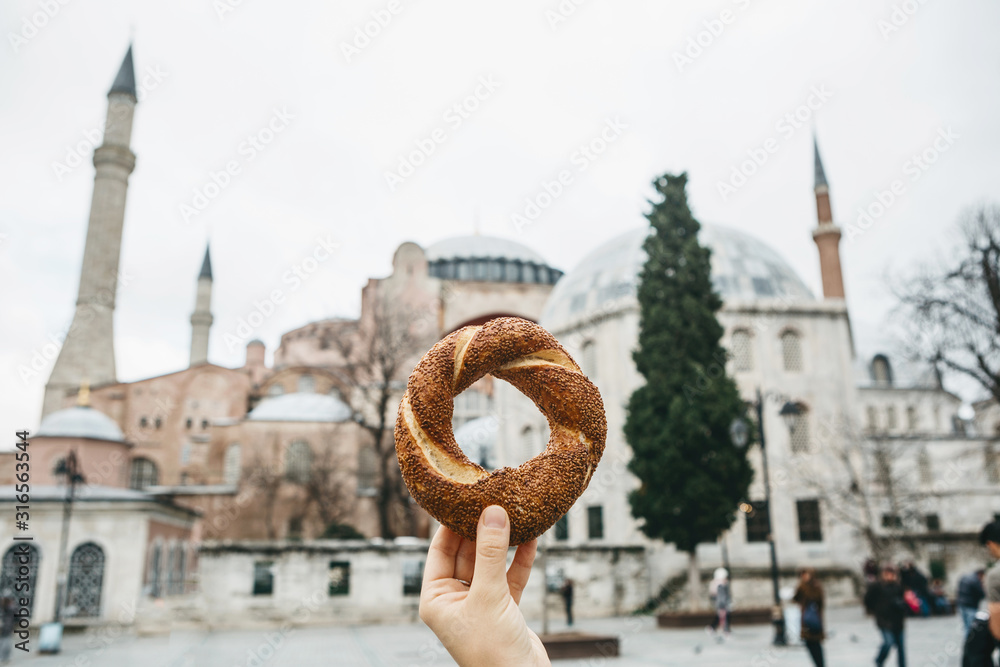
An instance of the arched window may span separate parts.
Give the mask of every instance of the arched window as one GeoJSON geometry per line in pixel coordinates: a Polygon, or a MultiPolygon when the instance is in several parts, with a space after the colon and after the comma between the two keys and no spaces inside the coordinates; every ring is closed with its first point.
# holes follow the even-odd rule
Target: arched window
{"type": "Polygon", "coordinates": [[[82,544],[75,549],[71,557],[67,583],[66,616],[80,618],[95,618],[100,616],[104,566],[105,559],[103,550],[96,544],[91,542],[82,544]]]}
{"type": "Polygon", "coordinates": [[[885,385],[892,385],[893,381],[892,371],[887,357],[882,354],[878,354],[873,358],[871,366],[871,373],[873,381],[878,384],[885,385]]]}
{"type": "Polygon", "coordinates": [[[594,340],[587,340],[582,344],[581,351],[581,362],[583,373],[593,380],[597,375],[597,363],[596,344],[594,340]]]}
{"type": "Polygon", "coordinates": [[[360,448],[358,456],[358,480],[357,493],[361,496],[373,496],[376,492],[378,465],[378,459],[374,448],[368,446],[360,448]]]}
{"type": "Polygon", "coordinates": [[[155,463],[149,459],[140,457],[132,460],[130,470],[130,488],[136,490],[142,490],[150,486],[154,486],[158,484],[158,469],[155,463]]]}
{"type": "Polygon", "coordinates": [[[914,406],[911,405],[906,407],[907,421],[907,427],[908,431],[913,432],[917,431],[919,428],[919,419],[917,411],[914,406]]]}
{"type": "Polygon", "coordinates": [[[886,411],[887,425],[887,430],[891,431],[896,429],[898,425],[897,416],[896,410],[894,406],[888,406],[886,411]]]}
{"type": "Polygon", "coordinates": [[[20,542],[11,546],[4,554],[0,571],[0,597],[8,597],[15,599],[22,596],[16,595],[15,584],[27,584],[28,589],[32,594],[27,596],[29,617],[32,611],[33,604],[37,595],[36,581],[40,563],[40,551],[35,545],[24,542],[20,542]],[[19,570],[22,566],[27,567],[27,575],[23,577],[19,570]]]}
{"type": "Polygon", "coordinates": [[[312,461],[312,452],[307,442],[303,441],[295,441],[289,445],[286,451],[285,462],[285,475],[288,480],[299,483],[304,483],[308,480],[310,473],[312,461]]]}
{"type": "Polygon", "coordinates": [[[781,336],[782,351],[784,371],[797,372],[803,370],[803,360],[800,335],[793,331],[785,331],[781,336]]]}
{"type": "Polygon", "coordinates": [[[791,451],[794,453],[805,453],[809,451],[810,440],[808,412],[805,406],[799,403],[799,413],[792,418],[790,430],[790,439],[791,451]]]}
{"type": "Polygon", "coordinates": [[[734,371],[749,371],[753,369],[753,360],[750,333],[742,328],[733,332],[731,339],[731,353],[733,357],[734,367],[734,371]]]}
{"type": "Polygon", "coordinates": [[[297,386],[298,392],[307,393],[315,393],[315,379],[313,375],[305,374],[299,377],[297,386]]]}
{"type": "Polygon", "coordinates": [[[874,406],[867,406],[866,410],[867,418],[867,428],[869,431],[874,432],[878,430],[878,426],[877,411],[874,406]]]}
{"type": "Polygon", "coordinates": [[[223,480],[226,485],[234,485],[238,484],[241,471],[241,446],[237,441],[229,445],[225,452],[223,466],[223,480]]]}

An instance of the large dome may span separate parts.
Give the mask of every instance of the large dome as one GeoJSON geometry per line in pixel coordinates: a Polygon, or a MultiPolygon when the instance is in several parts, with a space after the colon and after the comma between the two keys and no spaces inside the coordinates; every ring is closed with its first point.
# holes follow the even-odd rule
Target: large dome
{"type": "MultiPolygon", "coordinates": [[[[540,324],[553,331],[562,331],[581,319],[597,313],[616,311],[620,300],[634,302],[638,277],[647,257],[642,247],[650,227],[642,227],[627,232],[611,240],[592,252],[558,282],[547,302],[540,324]]],[[[698,239],[712,250],[712,278],[715,289],[726,302],[747,301],[770,298],[785,297],[795,300],[811,300],[815,297],[799,277],[777,252],[755,237],[733,229],[714,225],[703,224],[698,239]]]]}
{"type": "Polygon", "coordinates": [[[124,434],[115,421],[101,412],[90,407],[76,406],[54,412],[43,418],[35,437],[53,437],[86,438],[118,442],[124,442],[124,434]]]}
{"type": "Polygon", "coordinates": [[[352,413],[350,408],[336,396],[301,392],[265,398],[247,415],[250,421],[287,421],[310,422],[342,422],[350,420],[352,413]]]}
{"type": "Polygon", "coordinates": [[[473,235],[445,239],[429,246],[425,250],[430,275],[439,278],[464,281],[519,282],[554,284],[564,273],[549,266],[543,257],[528,247],[511,240],[488,236],[473,235]]]}

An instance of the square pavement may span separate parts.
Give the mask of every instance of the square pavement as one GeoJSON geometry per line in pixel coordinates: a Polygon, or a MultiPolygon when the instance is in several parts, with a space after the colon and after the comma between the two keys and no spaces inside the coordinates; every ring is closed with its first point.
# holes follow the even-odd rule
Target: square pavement
{"type": "MultiPolygon", "coordinates": [[[[11,663],[43,667],[286,667],[342,666],[347,667],[430,667],[455,664],[427,628],[419,623],[411,625],[308,628],[295,629],[282,638],[269,631],[176,632],[169,636],[137,637],[127,633],[96,646],[85,634],[67,634],[61,655],[40,656],[34,650],[38,640],[32,639],[32,654],[16,652],[11,663]]],[[[555,661],[557,667],[719,666],[776,667],[812,664],[803,646],[796,645],[781,649],[771,648],[772,626],[737,626],[728,640],[719,643],[700,629],[658,629],[650,616],[580,620],[575,630],[615,634],[621,638],[621,657],[555,661]]],[[[829,638],[824,644],[827,666],[872,666],[880,640],[872,620],[865,617],[859,607],[828,609],[829,638]]],[[[910,667],[959,667],[963,632],[957,616],[908,620],[906,628],[907,661],[910,667]]],[[[552,622],[552,632],[566,629],[563,622],[552,622]]],[[[895,655],[891,655],[886,667],[896,666],[895,655]]],[[[537,632],[540,624],[531,624],[537,632]]]]}

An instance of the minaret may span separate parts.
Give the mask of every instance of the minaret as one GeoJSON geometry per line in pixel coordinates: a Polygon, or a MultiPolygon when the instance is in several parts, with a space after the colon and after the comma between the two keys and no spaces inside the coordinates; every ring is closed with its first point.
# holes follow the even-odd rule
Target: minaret
{"type": "Polygon", "coordinates": [[[191,317],[192,332],[190,354],[190,367],[207,362],[207,357],[210,328],[214,319],[210,311],[212,284],[212,274],[209,249],[207,246],[197,283],[195,310],[191,317]]]}
{"type": "Polygon", "coordinates": [[[73,319],[45,389],[42,416],[61,408],[68,391],[77,388],[84,377],[97,386],[116,380],[113,332],[113,321],[128,178],[135,166],[135,155],[130,149],[133,115],[137,100],[132,50],[130,45],[108,95],[108,105],[103,143],[94,152],[95,178],[76,308],[73,319]]]}
{"type": "Polygon", "coordinates": [[[815,181],[814,189],[816,198],[818,225],[812,234],[819,250],[821,274],[824,297],[828,299],[844,299],[845,296],[839,251],[839,244],[841,237],[841,230],[833,222],[828,185],[821,160],[817,142],[814,134],[814,159],[815,181]]]}

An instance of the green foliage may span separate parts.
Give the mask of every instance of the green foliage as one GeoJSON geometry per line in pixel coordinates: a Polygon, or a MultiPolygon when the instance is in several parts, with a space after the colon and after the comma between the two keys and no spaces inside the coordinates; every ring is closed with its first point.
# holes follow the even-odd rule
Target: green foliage
{"type": "Polygon", "coordinates": [[[746,409],[734,381],[725,374],[726,353],[719,343],[724,331],[716,316],[723,303],[711,284],[710,250],[700,245],[697,237],[700,227],[688,207],[685,190],[687,175],[665,175],[652,183],[662,198],[646,216],[653,229],[643,246],[649,257],[640,275],[638,298],[640,309],[639,345],[632,358],[647,382],[630,396],[624,433],[634,455],[628,467],[642,485],[629,496],[633,516],[642,521],[641,530],[649,537],[674,543],[679,550],[693,554],[699,543],[714,541],[733,522],[738,501],[745,498],[753,474],[745,452],[733,445],[729,430],[734,418],[746,418],[746,409]]]}
{"type": "Polygon", "coordinates": [[[345,524],[334,522],[327,526],[321,537],[328,539],[365,539],[365,536],[349,524],[345,524]]]}

